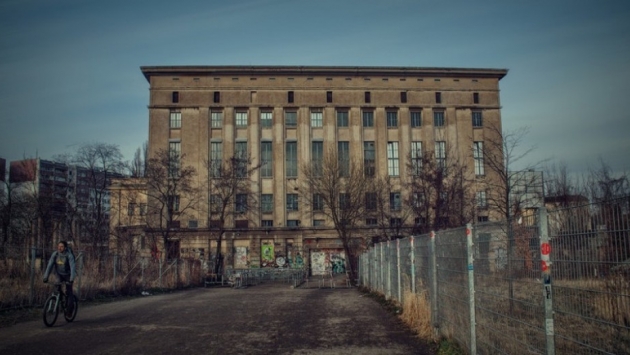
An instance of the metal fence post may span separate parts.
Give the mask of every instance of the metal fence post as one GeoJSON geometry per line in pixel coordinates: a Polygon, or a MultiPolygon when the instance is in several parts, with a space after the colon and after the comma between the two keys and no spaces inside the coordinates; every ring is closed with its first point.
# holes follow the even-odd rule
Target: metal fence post
{"type": "Polygon", "coordinates": [[[387,244],[387,254],[386,252],[387,258],[387,273],[386,294],[386,299],[391,299],[391,264],[392,262],[389,257],[391,253],[390,241],[388,239],[387,244]]]}
{"type": "MultiPolygon", "coordinates": [[[[34,301],[35,292],[34,288],[35,274],[36,250],[35,247],[31,247],[31,261],[30,280],[30,284],[29,305],[33,307],[34,301]]],[[[42,258],[42,262],[44,261],[42,258]]]]}
{"type": "Polygon", "coordinates": [[[410,236],[410,253],[411,271],[410,269],[411,275],[411,291],[414,295],[416,292],[416,286],[415,265],[415,253],[414,240],[414,236],[410,236]]]}
{"type": "Polygon", "coordinates": [[[162,288],[162,259],[160,256],[159,261],[159,287],[162,288]]]}
{"type": "Polygon", "coordinates": [[[383,258],[383,250],[384,244],[382,241],[380,244],[380,251],[379,268],[380,272],[379,283],[379,291],[385,294],[385,284],[384,279],[385,279],[384,275],[383,258]]]}
{"type": "Polygon", "coordinates": [[[400,252],[400,239],[396,239],[397,257],[397,292],[398,302],[402,303],[401,286],[401,273],[400,252]]]}
{"type": "Polygon", "coordinates": [[[551,273],[551,263],[550,259],[551,245],[549,241],[548,227],[547,210],[544,206],[539,209],[540,246],[541,258],[541,263],[543,286],[544,312],[545,316],[545,325],[544,323],[546,338],[546,354],[550,355],[555,354],[554,327],[553,308],[553,299],[551,273]]]}
{"type": "Polygon", "coordinates": [[[144,291],[145,286],[144,285],[144,272],[145,268],[146,258],[142,257],[141,260],[141,286],[144,291]]]}
{"type": "Polygon", "coordinates": [[[436,244],[435,239],[437,234],[433,231],[430,231],[430,237],[429,252],[431,280],[430,290],[431,296],[431,316],[435,334],[437,336],[439,336],[439,328],[438,305],[438,299],[437,301],[438,294],[437,267],[436,244]]]}
{"type": "Polygon", "coordinates": [[[470,355],[476,355],[476,325],[475,302],[474,268],[474,248],[472,228],[472,224],[467,224],[466,230],[467,250],[468,287],[469,297],[470,327],[470,355]]]}
{"type": "Polygon", "coordinates": [[[116,286],[117,268],[117,260],[118,256],[116,255],[114,255],[113,262],[113,288],[114,294],[116,291],[116,286]]]}

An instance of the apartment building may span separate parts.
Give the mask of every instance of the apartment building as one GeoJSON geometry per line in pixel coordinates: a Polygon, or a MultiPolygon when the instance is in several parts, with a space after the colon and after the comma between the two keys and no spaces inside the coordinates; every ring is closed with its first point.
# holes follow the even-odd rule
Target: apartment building
{"type": "MultiPolygon", "coordinates": [[[[196,168],[198,181],[207,187],[212,175],[207,163],[245,154],[262,167],[251,176],[252,191],[260,202],[258,213],[244,221],[235,216],[228,221],[232,230],[227,233],[223,251],[227,255],[226,266],[238,268],[309,264],[314,275],[346,258],[341,243],[329,220],[317,216],[300,195],[304,178],[301,167],[332,148],[348,159],[355,159],[372,168],[374,176],[389,176],[397,191],[392,197],[394,203],[410,193],[404,181],[410,174],[408,161],[422,152],[432,151],[438,161],[454,155],[469,168],[471,179],[482,185],[483,180],[492,178],[483,161],[483,142],[501,130],[501,112],[499,82],[508,72],[502,69],[482,69],[394,67],[279,66],[149,66],[140,68],[150,85],[149,120],[149,157],[155,157],[161,149],[185,156],[183,163],[196,168]]],[[[213,254],[216,246],[211,229],[212,198],[206,187],[196,209],[189,212],[179,225],[178,241],[181,255],[213,254]]],[[[492,220],[492,212],[480,207],[478,214],[480,220],[492,220]]],[[[486,191],[480,187],[477,193],[478,204],[483,207],[486,191]]],[[[365,220],[365,231],[369,230],[371,220],[365,220]]]]}

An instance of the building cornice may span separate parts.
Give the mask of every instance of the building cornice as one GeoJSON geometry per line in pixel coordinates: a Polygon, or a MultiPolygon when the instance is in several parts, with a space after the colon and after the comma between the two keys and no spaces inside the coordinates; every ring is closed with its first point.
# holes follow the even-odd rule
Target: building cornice
{"type": "Polygon", "coordinates": [[[141,71],[149,83],[152,76],[221,76],[238,75],[261,76],[277,76],[281,75],[292,76],[328,76],[363,77],[378,76],[401,77],[430,77],[477,78],[495,78],[500,80],[507,74],[508,70],[504,69],[458,68],[412,67],[361,67],[339,66],[142,66],[141,71]]]}

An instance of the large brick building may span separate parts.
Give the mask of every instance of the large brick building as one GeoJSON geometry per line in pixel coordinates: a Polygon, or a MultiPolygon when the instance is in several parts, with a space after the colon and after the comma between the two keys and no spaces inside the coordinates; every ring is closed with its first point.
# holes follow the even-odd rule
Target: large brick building
{"type": "MultiPolygon", "coordinates": [[[[494,132],[487,127],[501,128],[499,82],[508,71],[500,69],[475,69],[396,67],[274,66],[153,66],[140,68],[150,85],[149,122],[149,157],[154,157],[160,149],[174,151],[185,155],[184,163],[193,166],[198,173],[197,179],[203,185],[209,178],[207,162],[246,152],[255,164],[266,163],[252,175],[252,192],[259,195],[261,211],[246,224],[239,225],[234,219],[228,221],[234,229],[225,235],[226,264],[237,268],[275,265],[275,259],[297,265],[303,262],[310,263],[313,271],[344,257],[340,242],[327,220],[318,218],[296,193],[303,177],[299,167],[330,147],[337,149],[339,153],[373,165],[378,176],[391,176],[401,195],[406,194],[404,180],[408,174],[406,161],[413,151],[435,150],[436,159],[442,159],[446,153],[458,155],[479,179],[492,178],[484,168],[481,144],[494,132]]],[[[207,254],[214,245],[209,229],[210,196],[202,196],[200,205],[181,221],[178,239],[181,254],[195,257],[207,254]]],[[[481,210],[476,219],[487,220],[488,210],[481,210]]],[[[486,192],[479,190],[478,198],[483,199],[486,192]]]]}

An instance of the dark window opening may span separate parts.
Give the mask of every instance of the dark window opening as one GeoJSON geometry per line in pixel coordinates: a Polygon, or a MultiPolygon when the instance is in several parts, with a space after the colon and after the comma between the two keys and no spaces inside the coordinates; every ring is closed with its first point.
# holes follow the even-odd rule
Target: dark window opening
{"type": "Polygon", "coordinates": [[[213,97],[213,102],[215,103],[219,103],[220,101],[220,93],[219,91],[215,91],[213,97]]]}
{"type": "Polygon", "coordinates": [[[474,104],[478,104],[479,102],[479,93],[473,93],[473,102],[474,104]]]}
{"type": "Polygon", "coordinates": [[[366,91],[364,97],[365,104],[366,103],[371,103],[371,93],[368,91],[366,91]]]}
{"type": "Polygon", "coordinates": [[[172,91],[172,102],[174,103],[178,103],[179,101],[179,93],[178,91],[174,91],[173,93],[172,91]]]}
{"type": "Polygon", "coordinates": [[[407,101],[407,92],[404,92],[404,91],[400,93],[401,104],[402,103],[406,103],[407,101]]]}
{"type": "Polygon", "coordinates": [[[436,92],[435,95],[435,99],[436,103],[442,103],[441,92],[436,92]]]}
{"type": "Polygon", "coordinates": [[[332,91],[327,91],[326,94],[326,99],[327,103],[332,103],[333,101],[333,96],[332,91]]]}
{"type": "Polygon", "coordinates": [[[288,101],[289,103],[293,103],[294,101],[294,92],[292,91],[288,91],[288,101]]]}

